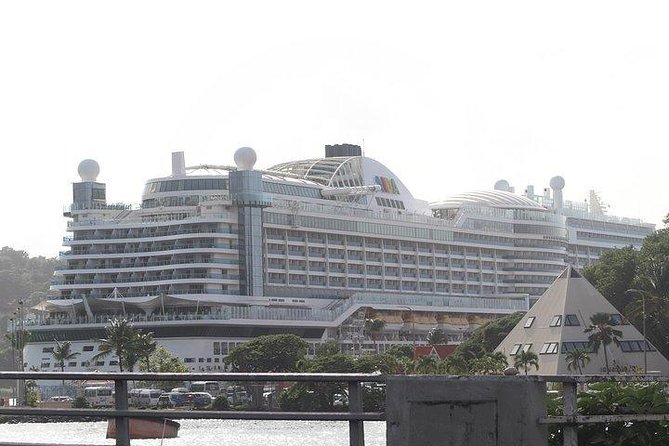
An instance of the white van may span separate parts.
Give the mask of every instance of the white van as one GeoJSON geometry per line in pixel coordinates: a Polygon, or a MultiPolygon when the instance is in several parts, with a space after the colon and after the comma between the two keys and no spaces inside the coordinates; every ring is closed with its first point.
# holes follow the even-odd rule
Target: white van
{"type": "Polygon", "coordinates": [[[136,407],[141,408],[154,408],[158,406],[158,402],[160,397],[164,392],[159,389],[142,389],[139,393],[137,400],[136,407]]]}
{"type": "Polygon", "coordinates": [[[204,392],[208,393],[214,397],[215,397],[221,394],[221,388],[218,381],[196,381],[191,383],[190,388],[190,392],[204,392]]]}
{"type": "Polygon", "coordinates": [[[86,400],[92,408],[101,407],[113,407],[115,404],[114,394],[114,390],[110,387],[86,387],[84,390],[84,396],[86,400]]]}

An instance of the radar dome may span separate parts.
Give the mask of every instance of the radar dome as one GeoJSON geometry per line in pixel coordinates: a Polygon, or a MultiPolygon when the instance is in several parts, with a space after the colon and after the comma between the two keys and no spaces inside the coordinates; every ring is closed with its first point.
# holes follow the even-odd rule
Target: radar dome
{"type": "Polygon", "coordinates": [[[237,150],[234,155],[234,160],[239,170],[252,170],[256,162],[257,158],[256,152],[252,148],[248,147],[242,147],[237,150]]]}
{"type": "Polygon", "coordinates": [[[505,191],[509,191],[510,187],[509,181],[502,179],[496,182],[493,189],[498,190],[505,191]]]}
{"type": "Polygon", "coordinates": [[[86,159],[81,161],[78,167],[78,173],[82,181],[87,182],[95,182],[100,171],[99,164],[94,160],[90,159],[86,159]]]}
{"type": "Polygon", "coordinates": [[[551,178],[550,183],[549,182],[551,188],[555,190],[561,190],[563,189],[565,185],[565,181],[563,177],[559,176],[554,176],[556,177],[551,178]]]}

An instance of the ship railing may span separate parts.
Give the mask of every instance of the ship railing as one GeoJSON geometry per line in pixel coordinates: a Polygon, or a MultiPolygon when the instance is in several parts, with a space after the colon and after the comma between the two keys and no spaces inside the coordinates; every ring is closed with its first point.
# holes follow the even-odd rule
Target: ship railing
{"type": "Polygon", "coordinates": [[[94,265],[88,265],[72,267],[68,267],[68,265],[58,265],[53,269],[60,271],[66,270],[69,271],[76,271],[93,270],[101,273],[107,270],[139,268],[143,269],[151,267],[171,265],[193,264],[197,267],[199,265],[205,265],[213,263],[224,264],[230,264],[239,265],[239,259],[211,259],[198,261],[191,258],[187,258],[185,259],[168,260],[158,261],[152,261],[139,264],[122,264],[114,266],[94,265]]]}
{"type": "Polygon", "coordinates": [[[194,213],[189,213],[185,215],[179,215],[171,214],[159,216],[155,216],[132,219],[125,219],[120,222],[110,219],[99,219],[83,221],[68,221],[67,227],[99,226],[110,225],[117,227],[123,226],[140,225],[144,224],[149,225],[159,223],[175,221],[186,222],[216,221],[229,218],[234,214],[227,212],[215,213],[203,215],[198,215],[194,213]]]}
{"type": "MultiPolygon", "coordinates": [[[[179,280],[198,279],[232,280],[238,280],[240,276],[238,275],[228,275],[212,273],[205,273],[207,274],[184,275],[171,275],[151,277],[144,277],[140,278],[134,277],[111,279],[104,280],[98,279],[80,280],[82,279],[67,282],[68,285],[93,284],[115,284],[119,286],[124,283],[149,282],[166,282],[179,280]]],[[[51,285],[62,285],[66,284],[65,279],[52,279],[50,282],[51,285]]]]}
{"type": "Polygon", "coordinates": [[[354,446],[364,446],[364,421],[385,421],[385,415],[381,412],[365,412],[363,408],[362,392],[362,383],[374,383],[382,386],[385,382],[385,377],[375,374],[293,373],[103,373],[13,372],[0,372],[0,380],[12,380],[105,381],[113,381],[115,390],[115,404],[113,409],[65,409],[18,407],[0,407],[0,415],[61,417],[97,417],[113,419],[116,425],[116,446],[130,446],[129,420],[133,418],[163,419],[167,417],[175,419],[266,420],[345,421],[349,422],[349,445],[354,446]],[[129,410],[128,397],[128,381],[209,381],[251,383],[347,383],[349,412],[311,412],[249,411],[141,410],[129,410]]]}

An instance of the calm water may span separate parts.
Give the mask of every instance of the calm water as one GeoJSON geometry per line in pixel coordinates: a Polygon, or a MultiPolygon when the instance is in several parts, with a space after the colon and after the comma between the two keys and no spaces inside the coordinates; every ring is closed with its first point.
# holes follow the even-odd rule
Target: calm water
{"type": "MultiPolygon", "coordinates": [[[[270,421],[236,420],[180,420],[181,426],[178,438],[164,440],[162,444],[166,446],[206,445],[255,446],[261,445],[282,446],[348,446],[348,422],[270,421]]],[[[67,444],[81,444],[114,445],[114,440],[105,440],[106,422],[92,422],[88,423],[30,423],[11,425],[0,425],[0,442],[27,442],[36,443],[61,442],[67,444]]],[[[365,422],[366,446],[385,446],[385,422],[365,422]]],[[[132,446],[161,446],[161,439],[152,440],[132,440],[132,446]]]]}

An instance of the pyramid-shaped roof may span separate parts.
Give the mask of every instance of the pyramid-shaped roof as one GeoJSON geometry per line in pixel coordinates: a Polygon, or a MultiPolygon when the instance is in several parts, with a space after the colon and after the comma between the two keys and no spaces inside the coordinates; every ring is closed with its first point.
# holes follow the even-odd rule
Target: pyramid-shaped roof
{"type": "MultiPolygon", "coordinates": [[[[567,367],[566,354],[575,349],[592,350],[588,339],[591,334],[583,331],[591,324],[591,317],[597,313],[608,313],[617,324],[614,328],[622,332],[620,347],[612,343],[606,346],[610,373],[643,373],[644,366],[643,335],[623,318],[611,303],[606,300],[573,266],[569,266],[553,283],[513,329],[496,349],[509,357],[509,362],[513,363],[514,355],[522,349],[533,351],[539,358],[539,370],[533,369],[527,373],[549,375],[578,374],[567,367]]],[[[651,344],[647,343],[647,356],[648,372],[656,372],[669,373],[669,363],[651,344]]],[[[582,369],[584,374],[601,374],[606,372],[603,344],[597,353],[589,351],[590,362],[582,369]]]]}

